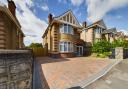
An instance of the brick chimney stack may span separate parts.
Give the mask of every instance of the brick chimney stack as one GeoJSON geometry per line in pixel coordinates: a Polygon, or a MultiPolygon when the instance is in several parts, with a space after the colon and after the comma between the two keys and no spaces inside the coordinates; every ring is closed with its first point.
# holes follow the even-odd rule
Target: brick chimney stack
{"type": "Polygon", "coordinates": [[[87,26],[87,22],[85,22],[87,21],[83,22],[82,26],[85,28],[87,26]]]}
{"type": "Polygon", "coordinates": [[[49,25],[51,23],[53,19],[53,15],[51,13],[48,15],[48,19],[49,25]]]}
{"type": "Polygon", "coordinates": [[[13,0],[7,0],[8,2],[8,8],[14,17],[16,17],[16,6],[13,0]]]}

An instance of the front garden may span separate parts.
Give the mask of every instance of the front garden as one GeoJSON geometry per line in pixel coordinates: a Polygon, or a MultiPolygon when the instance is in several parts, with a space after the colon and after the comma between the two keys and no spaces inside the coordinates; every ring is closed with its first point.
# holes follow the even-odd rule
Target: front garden
{"type": "Polygon", "coordinates": [[[118,47],[122,47],[127,49],[128,47],[128,41],[122,40],[117,40],[111,43],[105,40],[100,40],[102,41],[96,42],[94,43],[92,48],[92,52],[95,54],[96,54],[97,57],[105,58],[106,57],[110,55],[111,55],[111,49],[118,47]]]}

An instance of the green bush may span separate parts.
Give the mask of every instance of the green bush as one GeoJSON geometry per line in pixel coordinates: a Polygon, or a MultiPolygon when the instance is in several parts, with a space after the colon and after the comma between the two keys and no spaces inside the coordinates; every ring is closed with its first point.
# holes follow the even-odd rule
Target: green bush
{"type": "Polygon", "coordinates": [[[111,50],[109,49],[119,47],[128,48],[128,41],[122,40],[117,40],[111,43],[105,40],[100,40],[102,41],[96,42],[94,43],[92,48],[92,52],[97,54],[97,57],[99,57],[103,58],[109,56],[107,55],[111,55],[111,50]]]}
{"type": "Polygon", "coordinates": [[[104,58],[112,54],[110,53],[112,52],[106,52],[102,53],[98,53],[97,56],[97,57],[104,58]]]}
{"type": "Polygon", "coordinates": [[[92,51],[95,53],[99,53],[110,52],[111,45],[108,41],[102,40],[103,41],[96,42],[93,44],[92,51]]]}
{"type": "Polygon", "coordinates": [[[128,41],[122,40],[117,40],[111,43],[112,47],[112,48],[121,47],[128,48],[128,41]]]}

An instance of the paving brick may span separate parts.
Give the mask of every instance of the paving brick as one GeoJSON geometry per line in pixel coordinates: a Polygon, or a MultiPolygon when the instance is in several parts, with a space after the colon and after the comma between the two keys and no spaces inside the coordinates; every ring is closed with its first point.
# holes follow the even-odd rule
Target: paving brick
{"type": "Polygon", "coordinates": [[[65,89],[73,87],[76,87],[77,85],[78,84],[89,77],[99,72],[100,71],[110,63],[111,61],[106,59],[102,60],[104,59],[98,59],[90,57],[78,57],[74,58],[58,59],[54,59],[46,57],[39,57],[41,58],[37,58],[37,59],[39,63],[40,65],[41,63],[42,70],[46,79],[47,82],[50,88],[51,89],[65,89]]]}

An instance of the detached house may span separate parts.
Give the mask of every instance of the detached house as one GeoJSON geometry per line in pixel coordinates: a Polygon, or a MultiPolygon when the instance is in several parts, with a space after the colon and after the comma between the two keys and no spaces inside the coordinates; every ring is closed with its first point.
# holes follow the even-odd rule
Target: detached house
{"type": "Polygon", "coordinates": [[[112,42],[119,39],[123,37],[123,34],[119,32],[117,32],[116,28],[107,29],[107,27],[102,19],[88,26],[86,22],[83,22],[82,26],[80,25],[78,21],[74,15],[71,10],[70,10],[57,17],[53,17],[52,14],[49,14],[48,19],[49,23],[47,28],[44,33],[42,37],[43,38],[43,42],[44,46],[48,48],[48,53],[50,56],[57,57],[67,57],[82,56],[88,54],[86,53],[90,51],[90,49],[94,43],[95,42],[97,42],[103,40],[103,39],[107,41],[112,42]]]}
{"type": "Polygon", "coordinates": [[[83,49],[84,41],[80,39],[80,33],[82,28],[80,24],[79,23],[71,10],[70,10],[66,12],[59,16],[55,17],[53,17],[50,13],[48,17],[49,23],[49,24],[44,34],[43,35],[43,41],[44,45],[48,47],[48,52],[50,56],[57,57],[55,56],[60,57],[67,57],[82,56],[83,54],[83,49]]]}
{"type": "Polygon", "coordinates": [[[16,49],[23,48],[24,46],[23,39],[24,35],[21,29],[21,24],[20,26],[19,22],[16,17],[15,11],[16,7],[14,2],[12,0],[8,0],[8,8],[4,5],[1,3],[0,4],[0,49],[16,49]]]}

